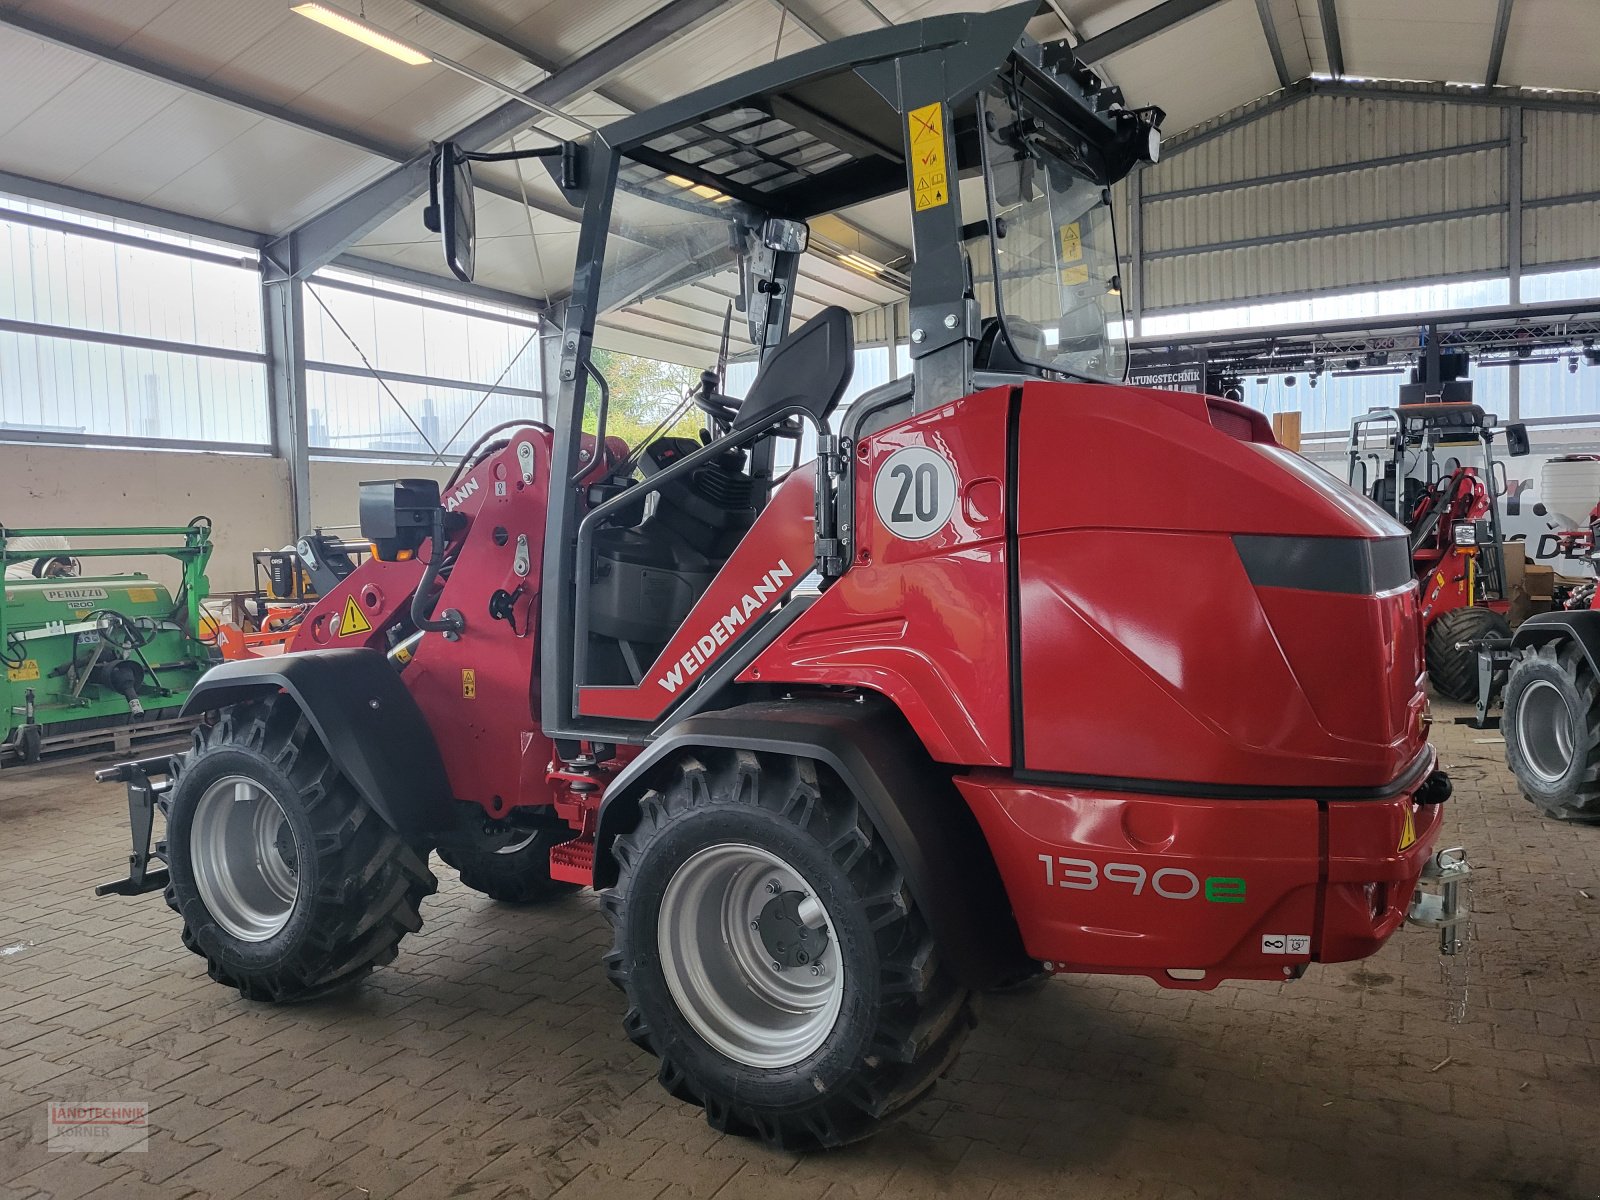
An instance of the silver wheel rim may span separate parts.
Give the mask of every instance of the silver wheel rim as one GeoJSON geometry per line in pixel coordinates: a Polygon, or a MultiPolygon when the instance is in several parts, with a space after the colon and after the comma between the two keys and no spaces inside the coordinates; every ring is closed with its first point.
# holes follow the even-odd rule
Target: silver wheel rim
{"type": "Polygon", "coordinates": [[[500,855],[508,855],[517,853],[532,844],[538,836],[538,831],[534,830],[520,840],[497,849],[493,852],[500,855]]]}
{"type": "Polygon", "coordinates": [[[284,928],[292,913],[298,891],[297,862],[298,848],[283,809],[273,795],[256,782],[242,776],[227,776],[212,784],[199,799],[189,836],[194,879],[202,900],[213,919],[236,939],[252,942],[266,941],[284,928]]]}
{"type": "Polygon", "coordinates": [[[764,1069],[787,1067],[813,1054],[832,1032],[841,1009],[845,983],[843,965],[833,938],[836,926],[801,873],[772,853],[747,844],[729,843],[700,850],[677,869],[664,890],[656,933],[664,977],[680,1013],[711,1047],[739,1064],[764,1069]],[[814,961],[775,969],[773,956],[756,925],[776,896],[801,892],[801,914],[809,928],[825,928],[830,941],[814,961]]]}
{"type": "Polygon", "coordinates": [[[1518,737],[1529,767],[1538,778],[1549,783],[1558,782],[1567,774],[1573,760],[1574,737],[1572,713],[1566,698],[1554,683],[1541,679],[1531,683],[1524,689],[1518,707],[1517,719],[1518,737]]]}

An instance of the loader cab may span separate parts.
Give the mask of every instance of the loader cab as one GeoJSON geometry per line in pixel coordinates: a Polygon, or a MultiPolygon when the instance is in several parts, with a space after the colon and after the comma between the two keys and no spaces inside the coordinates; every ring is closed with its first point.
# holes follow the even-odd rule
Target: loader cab
{"type": "MultiPolygon", "coordinates": [[[[853,564],[849,525],[856,438],[1002,382],[1031,378],[1122,381],[1125,334],[1109,188],[1159,149],[1160,110],[1134,110],[1060,44],[1042,48],[1023,33],[1036,7],[1026,2],[993,13],[935,17],[819,46],[617,123],[559,153],[558,182],[583,212],[573,290],[566,302],[559,361],[541,621],[541,711],[546,732],[564,742],[643,741],[665,718],[704,704],[782,623],[853,564]],[[622,440],[614,436],[604,352],[633,352],[653,338],[699,353],[706,375],[681,407],[700,419],[697,436],[663,429],[622,440]],[[823,279],[858,311],[909,300],[911,372],[838,410],[854,369],[853,313],[816,297],[823,279]],[[730,362],[757,368],[742,399],[725,394],[730,362]]],[[[447,147],[435,176],[444,212],[433,215],[453,267],[472,260],[472,223],[459,215],[470,186],[447,147]]]]}
{"type": "MultiPolygon", "coordinates": [[[[1349,445],[1348,481],[1408,528],[1415,572],[1422,577],[1453,553],[1472,553],[1480,562],[1482,598],[1495,601],[1506,599],[1499,501],[1507,492],[1506,466],[1493,444],[1501,431],[1497,416],[1468,401],[1406,403],[1393,408],[1376,408],[1352,421],[1349,445]]],[[[1503,429],[1511,454],[1527,453],[1526,434],[1519,424],[1503,429]]]]}

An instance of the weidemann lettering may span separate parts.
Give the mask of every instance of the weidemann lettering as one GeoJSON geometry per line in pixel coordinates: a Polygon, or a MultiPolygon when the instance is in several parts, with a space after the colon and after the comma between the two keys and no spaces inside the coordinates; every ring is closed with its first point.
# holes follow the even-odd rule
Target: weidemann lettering
{"type": "Polygon", "coordinates": [[[793,570],[781,558],[774,567],[730,608],[727,614],[714,621],[706,634],[699,637],[693,647],[672,664],[656,682],[670,694],[675,694],[687,680],[691,680],[714,655],[719,647],[725,645],[752,616],[759,614],[769,601],[780,593],[782,581],[793,579],[793,570]]]}

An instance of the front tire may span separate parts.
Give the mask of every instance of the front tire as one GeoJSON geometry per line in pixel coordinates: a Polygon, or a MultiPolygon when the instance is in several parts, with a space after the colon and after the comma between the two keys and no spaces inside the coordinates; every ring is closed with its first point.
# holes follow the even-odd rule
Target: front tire
{"type": "Polygon", "coordinates": [[[1525,650],[1509,671],[1502,720],[1507,762],[1526,798],[1549,817],[1600,817],[1600,708],[1600,683],[1580,646],[1569,638],[1525,650]]]}
{"type": "Polygon", "coordinates": [[[1457,647],[1458,643],[1489,638],[1510,638],[1512,630],[1502,615],[1488,608],[1472,606],[1459,608],[1441,614],[1428,627],[1425,645],[1427,672],[1436,692],[1451,700],[1470,703],[1478,700],[1477,652],[1470,647],[1457,647]]]}
{"type": "Polygon", "coordinates": [[[709,750],[703,759],[682,757],[661,789],[643,797],[638,827],[615,842],[620,880],[602,898],[615,935],[605,966],[630,1003],[623,1025],[634,1042],[660,1058],[659,1080],[673,1096],[701,1106],[714,1129],[759,1137],[771,1147],[798,1152],[860,1140],[917,1103],[950,1065],[973,1023],[971,996],[940,963],[934,943],[884,842],[848,791],[803,759],[709,750]]]}
{"type": "Polygon", "coordinates": [[[166,902],[184,918],[183,943],[206,960],[211,979],[239,990],[246,999],[283,1003],[305,1001],[349,985],[396,957],[399,940],[421,927],[420,904],[438,886],[426,863],[426,852],[408,844],[362,799],[331,759],[295,703],[287,696],[223,708],[216,726],[199,726],[168,797],[166,854],[170,873],[166,902]]]}

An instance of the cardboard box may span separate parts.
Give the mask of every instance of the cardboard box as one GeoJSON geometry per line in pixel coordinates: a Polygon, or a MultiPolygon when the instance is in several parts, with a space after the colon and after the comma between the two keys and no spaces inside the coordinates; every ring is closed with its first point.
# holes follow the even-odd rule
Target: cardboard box
{"type": "Polygon", "coordinates": [[[1524,570],[1521,586],[1531,600],[1552,600],[1556,573],[1553,567],[1545,564],[1528,564],[1524,570]]]}
{"type": "Polygon", "coordinates": [[[1301,449],[1301,413],[1297,411],[1283,411],[1271,414],[1271,421],[1274,437],[1280,445],[1289,450],[1297,452],[1301,449]]]}

